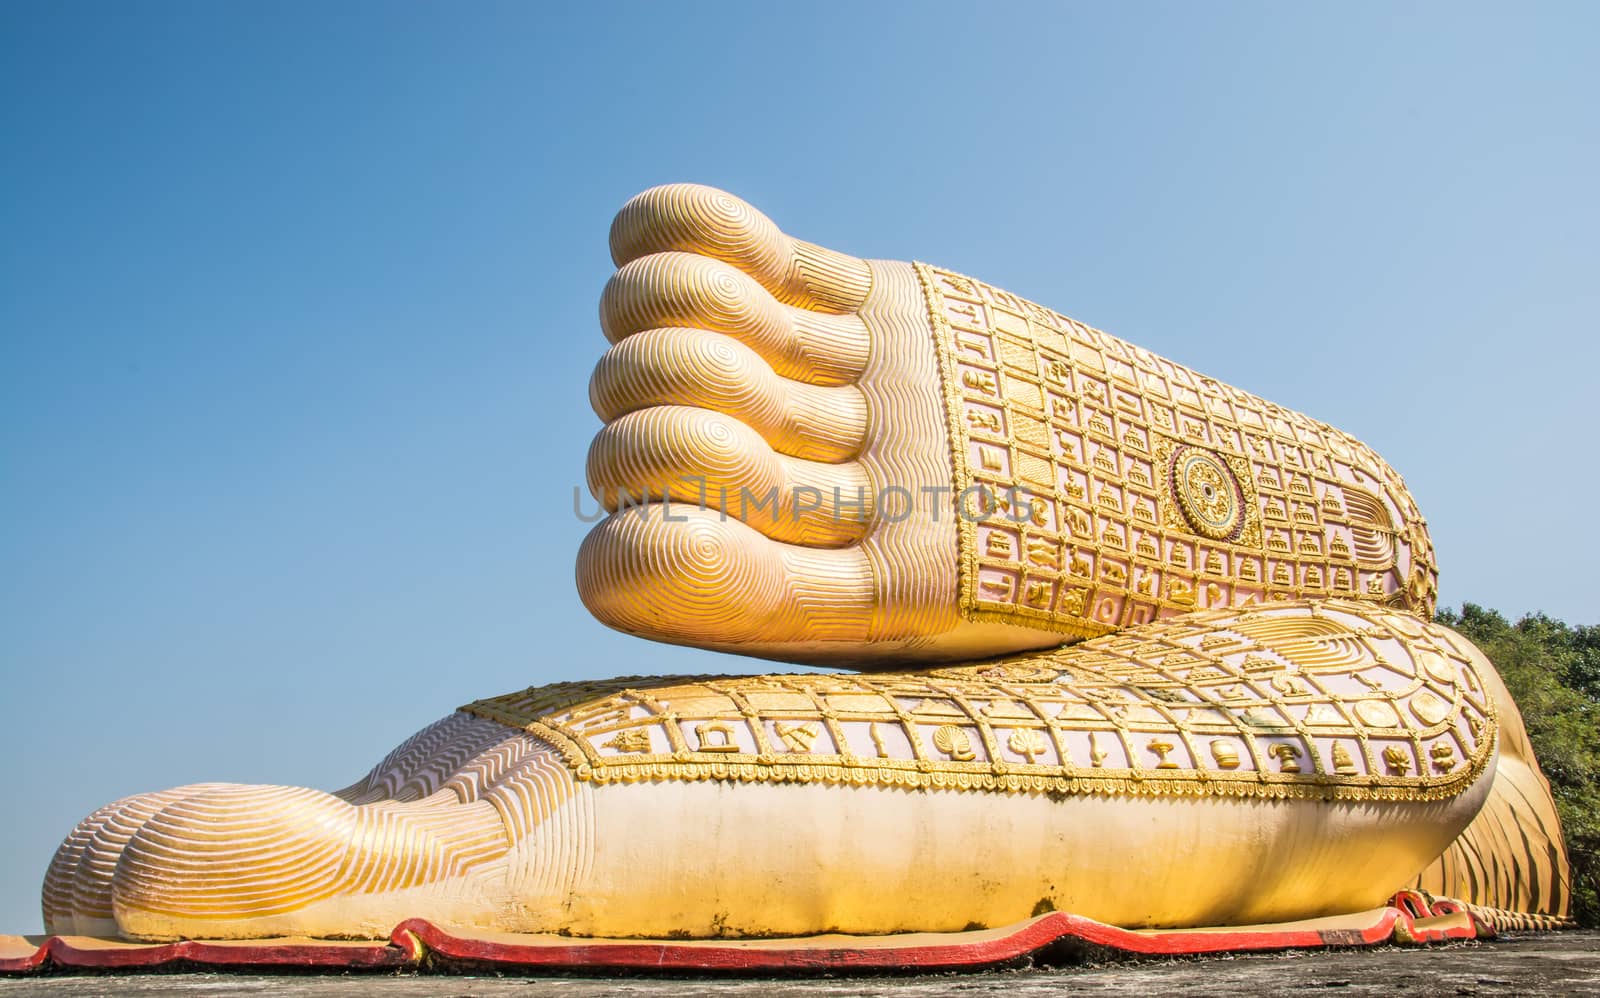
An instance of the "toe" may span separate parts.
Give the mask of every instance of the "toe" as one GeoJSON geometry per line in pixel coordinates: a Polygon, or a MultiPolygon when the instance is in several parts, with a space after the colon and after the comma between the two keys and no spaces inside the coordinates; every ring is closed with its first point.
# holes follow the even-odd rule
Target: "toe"
{"type": "Polygon", "coordinates": [[[198,784],[126,798],[104,806],[79,823],[59,849],[47,874],[44,893],[45,919],[48,931],[93,935],[115,935],[112,895],[112,882],[115,868],[128,841],[152,815],[174,801],[211,789],[216,784],[198,784]]]}
{"type": "Polygon", "coordinates": [[[295,787],[223,785],[171,802],[151,816],[127,842],[113,876],[113,907],[119,932],[138,938],[206,937],[227,938],[282,934],[328,935],[387,931],[404,914],[383,898],[396,892],[451,881],[503,855],[509,844],[493,806],[461,806],[448,790],[430,801],[356,806],[325,792],[295,787]]]}
{"type": "Polygon", "coordinates": [[[863,470],[857,463],[827,464],[791,458],[776,453],[759,433],[738,420],[710,410],[676,406],[660,406],[627,414],[606,425],[592,441],[588,463],[590,492],[611,511],[626,503],[673,499],[720,511],[738,518],[775,540],[815,547],[839,547],[859,541],[870,527],[871,491],[863,470]]]}
{"type": "Polygon", "coordinates": [[[867,433],[868,413],[864,394],[854,386],[818,387],[780,377],[756,352],[730,336],[698,329],[671,328],[649,330],[627,337],[605,353],[590,379],[590,399],[597,414],[606,423],[634,411],[662,405],[690,406],[728,414],[756,430],[779,453],[814,461],[841,462],[855,457],[860,451],[867,433]]]}
{"type": "Polygon", "coordinates": [[[873,285],[871,273],[866,261],[789,237],[756,208],[730,194],[704,185],[674,184],[651,189],[630,200],[617,215],[611,229],[611,250],[618,267],[648,254],[677,251],[712,257],[730,264],[752,276],[782,302],[809,310],[843,313],[859,308],[873,285]]]}
{"type": "Polygon", "coordinates": [[[141,935],[141,916],[189,918],[226,917],[244,908],[257,915],[278,914],[333,895],[356,809],[333,797],[310,790],[284,787],[226,786],[170,804],[153,815],[128,842],[114,875],[114,903],[119,924],[126,923],[141,935]]]}
{"type": "Polygon", "coordinates": [[[866,325],[855,315],[823,315],[783,305],[745,273],[716,259],[669,251],[626,263],[613,275],[602,294],[600,317],[603,332],[613,344],[643,330],[677,326],[703,329],[735,336],[756,351],[782,376],[817,385],[839,385],[853,383],[865,368],[871,353],[866,325]]]}
{"type": "Polygon", "coordinates": [[[118,805],[112,804],[101,808],[80,822],[59,846],[47,870],[42,891],[42,911],[45,931],[50,934],[80,934],[77,925],[77,910],[74,904],[74,886],[87,842],[107,814],[118,805]]]}
{"type": "Polygon", "coordinates": [[[578,554],[577,579],[581,599],[596,617],[612,628],[658,640],[773,657],[804,644],[812,649],[812,658],[827,657],[820,649],[831,641],[856,649],[868,634],[873,608],[873,578],[869,563],[858,547],[820,551],[779,543],[735,519],[724,519],[716,512],[676,503],[627,508],[597,525],[586,538],[578,554]]]}

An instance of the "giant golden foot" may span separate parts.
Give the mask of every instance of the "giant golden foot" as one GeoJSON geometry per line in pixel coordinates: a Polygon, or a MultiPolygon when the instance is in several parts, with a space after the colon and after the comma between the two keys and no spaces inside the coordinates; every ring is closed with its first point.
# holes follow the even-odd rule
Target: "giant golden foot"
{"type": "Polygon", "coordinates": [[[1566,866],[1548,790],[1493,667],[1459,637],[1429,623],[1436,578],[1426,527],[1398,475],[1353,438],[970,278],[924,265],[861,260],[788,237],[746,203],[709,188],[681,185],[650,190],[625,206],[611,230],[618,270],[602,295],[601,325],[612,345],[593,374],[590,398],[605,424],[589,452],[589,487],[609,511],[577,556],[582,600],[604,623],[644,637],[796,661],[922,672],[562,685],[475,703],[417,735],[344,792],[208,784],[132,798],[95,811],[64,842],[45,880],[44,913],[50,929],[143,937],[380,936],[406,916],[493,930],[636,936],[945,930],[1012,922],[1051,906],[1127,926],[1232,924],[1357,911],[1412,883],[1499,908],[1564,913],[1566,866]]]}
{"type": "Polygon", "coordinates": [[[708,187],[677,185],[647,191],[624,207],[611,228],[617,270],[601,298],[601,326],[612,344],[591,378],[591,402],[606,424],[589,451],[589,488],[613,514],[593,530],[578,555],[578,589],[590,611],[613,627],[650,638],[794,661],[867,666],[963,659],[1053,644],[1204,607],[1244,605],[1265,598],[1350,596],[1431,612],[1436,570],[1423,521],[1398,475],[1368,448],[1338,430],[1250,395],[973,279],[923,265],[856,259],[788,237],[746,203],[708,187]]]}

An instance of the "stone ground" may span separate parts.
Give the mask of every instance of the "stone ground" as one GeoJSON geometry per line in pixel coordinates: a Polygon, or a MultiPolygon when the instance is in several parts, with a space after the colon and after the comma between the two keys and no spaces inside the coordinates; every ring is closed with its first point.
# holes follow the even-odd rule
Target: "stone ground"
{"type": "Polygon", "coordinates": [[[0,979],[0,998],[79,995],[234,995],[283,998],[369,994],[387,998],[455,998],[485,996],[588,998],[601,995],[653,996],[881,996],[901,998],[1002,993],[1029,996],[1076,994],[1111,995],[1274,995],[1297,990],[1313,995],[1459,995],[1600,994],[1600,931],[1509,936],[1489,943],[1464,943],[1424,949],[1394,947],[1197,959],[1096,963],[961,975],[820,979],[694,979],[519,977],[400,974],[325,976],[167,973],[109,976],[62,975],[0,979]]]}

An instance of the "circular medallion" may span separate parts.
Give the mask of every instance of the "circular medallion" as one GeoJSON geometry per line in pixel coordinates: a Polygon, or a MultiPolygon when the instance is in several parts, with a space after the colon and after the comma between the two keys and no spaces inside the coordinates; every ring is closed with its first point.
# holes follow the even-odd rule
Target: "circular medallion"
{"type": "Polygon", "coordinates": [[[1173,493],[1186,520],[1198,534],[1211,539],[1233,541],[1242,533],[1246,521],[1244,494],[1232,471],[1220,457],[1208,451],[1185,445],[1174,449],[1170,473],[1173,493]]]}

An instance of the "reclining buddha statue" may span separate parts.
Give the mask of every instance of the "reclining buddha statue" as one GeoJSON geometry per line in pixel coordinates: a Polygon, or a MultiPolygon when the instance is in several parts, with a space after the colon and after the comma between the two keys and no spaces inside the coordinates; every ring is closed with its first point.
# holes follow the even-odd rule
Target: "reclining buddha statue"
{"type": "Polygon", "coordinates": [[[591,377],[591,402],[604,424],[588,453],[588,487],[606,512],[577,552],[577,587],[584,605],[606,625],[644,638],[836,670],[756,676],[584,678],[473,702],[408,739],[355,784],[334,793],[287,786],[195,785],[118,800],[83,819],[55,854],[42,891],[48,930],[131,938],[380,937],[411,916],[484,931],[679,938],[941,931],[1003,926],[1055,909],[1126,927],[1224,926],[1314,918],[1373,909],[1405,887],[1447,895],[1511,924],[1556,924],[1566,915],[1569,872],[1552,800],[1516,709],[1490,662],[1464,638],[1432,622],[1437,571],[1426,525],[1399,475],[1360,440],[977,280],[925,264],[863,260],[789,237],[747,203],[708,187],[673,184],[630,200],[610,229],[617,270],[602,294],[599,322],[610,345],[591,377]]]}

